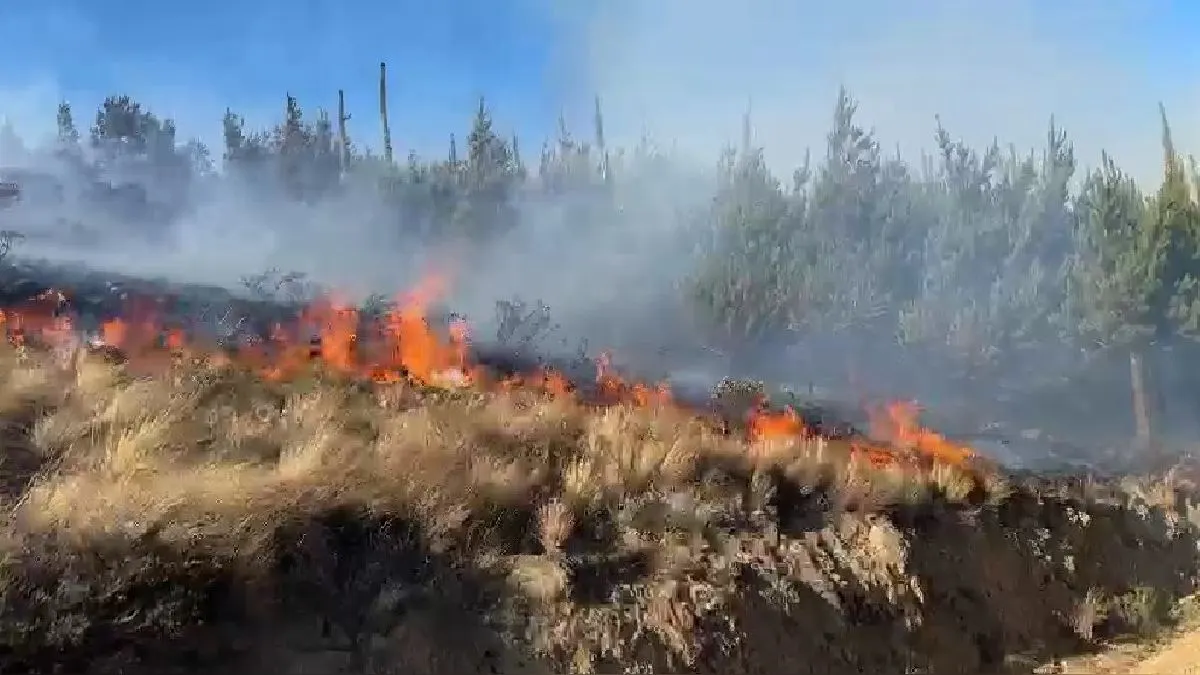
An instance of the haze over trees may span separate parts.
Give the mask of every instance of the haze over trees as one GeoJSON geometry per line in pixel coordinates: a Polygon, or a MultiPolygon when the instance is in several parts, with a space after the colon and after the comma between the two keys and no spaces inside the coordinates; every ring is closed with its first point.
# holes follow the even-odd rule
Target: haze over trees
{"type": "Polygon", "coordinates": [[[277,200],[314,204],[366,193],[383,206],[382,225],[408,241],[465,243],[479,253],[517,228],[532,205],[555,205],[559,226],[575,228],[582,237],[622,232],[669,212],[681,243],[667,284],[699,336],[752,368],[754,357],[783,345],[837,342],[939,368],[938,376],[994,388],[997,382],[1079,371],[1098,361],[1158,361],[1167,346],[1178,359],[1200,334],[1200,172],[1174,145],[1165,111],[1162,116],[1163,174],[1159,185],[1137,185],[1110,156],[1077,158],[1067,131],[1050,117],[1043,146],[1031,151],[999,144],[973,149],[931,118],[931,147],[919,163],[895,157],[861,119],[852,96],[843,90],[836,98],[827,142],[789,176],[774,175],[747,119],[743,137],[718,158],[705,178],[647,142],[625,151],[606,146],[600,100],[586,141],[561,124],[558,136],[534,147],[502,132],[485,100],[480,100],[471,128],[448,134],[445,157],[383,156],[339,132],[339,120],[287,96],[281,120],[271,129],[251,129],[232,108],[222,120],[224,148],[212,149],[181,139],[173,123],[127,96],[111,96],[99,105],[90,128],[80,131],[77,110],[65,102],[57,109],[58,135],[53,148],[31,148],[10,128],[0,129],[4,157],[43,153],[85,175],[144,185],[165,228],[209,192],[226,183],[277,200]],[[664,191],[681,182],[711,190],[696,209],[671,209],[664,191]]]}

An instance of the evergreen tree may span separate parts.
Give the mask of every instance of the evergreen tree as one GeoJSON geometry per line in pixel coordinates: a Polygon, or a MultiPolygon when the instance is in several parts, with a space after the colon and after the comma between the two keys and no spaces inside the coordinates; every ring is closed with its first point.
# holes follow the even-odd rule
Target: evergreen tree
{"type": "Polygon", "coordinates": [[[705,218],[709,241],[692,284],[692,294],[703,314],[713,321],[719,338],[727,344],[754,344],[769,340],[791,327],[798,320],[799,302],[797,283],[803,276],[794,237],[793,218],[799,215],[792,212],[778,182],[767,169],[761,148],[744,147],[740,153],[729,149],[721,161],[719,189],[705,218]]]}
{"type": "Polygon", "coordinates": [[[248,133],[245,128],[245,119],[227,108],[222,121],[224,149],[222,157],[225,170],[237,179],[243,181],[247,180],[262,181],[265,177],[265,171],[270,155],[266,136],[261,133],[248,133]]]}
{"type": "Polygon", "coordinates": [[[90,131],[90,143],[109,162],[124,158],[144,157],[152,151],[152,145],[159,141],[158,135],[169,135],[169,140],[174,141],[174,125],[168,120],[165,124],[138,102],[126,95],[107,97],[97,111],[94,123],[90,131]]]}
{"type": "Polygon", "coordinates": [[[168,220],[185,208],[192,179],[193,160],[178,143],[176,126],[170,118],[160,118],[128,95],[108,96],[98,108],[89,136],[92,153],[91,171],[96,178],[94,196],[107,206],[119,220],[144,223],[159,231],[166,226],[168,220]]]}
{"type": "Polygon", "coordinates": [[[68,102],[64,101],[59,104],[56,119],[56,138],[57,146],[56,151],[63,154],[77,157],[79,152],[80,135],[73,118],[72,108],[68,102]]]}
{"type": "Polygon", "coordinates": [[[1177,155],[1164,117],[1163,125],[1164,179],[1156,194],[1145,200],[1132,180],[1119,171],[1110,157],[1104,156],[1102,168],[1092,175],[1079,196],[1077,254],[1072,289],[1081,332],[1096,346],[1105,349],[1120,349],[1128,353],[1138,442],[1145,449],[1151,443],[1150,408],[1145,357],[1154,339],[1165,337],[1175,329],[1190,334],[1194,319],[1194,283],[1189,262],[1195,258],[1195,207],[1189,182],[1177,155]]]}
{"type": "Polygon", "coordinates": [[[515,227],[517,214],[512,201],[518,174],[512,153],[506,142],[495,133],[490,113],[482,96],[467,140],[468,154],[465,165],[462,169],[463,191],[454,219],[454,230],[461,236],[487,238],[494,234],[506,232],[515,227]]]}
{"type": "Polygon", "coordinates": [[[310,160],[310,152],[313,141],[311,132],[304,122],[303,113],[296,98],[288,94],[286,98],[284,121],[273,129],[272,140],[272,151],[277,163],[280,183],[285,192],[295,199],[303,199],[309,194],[308,167],[310,160]]]}
{"type": "Polygon", "coordinates": [[[856,123],[857,104],[843,88],[834,106],[833,128],[827,136],[825,159],[815,175],[807,196],[808,214],[805,225],[805,249],[811,250],[805,304],[826,328],[837,330],[874,326],[888,314],[888,309],[911,291],[916,249],[922,238],[910,220],[909,183],[907,172],[900,163],[886,163],[874,133],[856,123]]]}
{"type": "Polygon", "coordinates": [[[1032,155],[1021,158],[1013,147],[1004,153],[995,142],[982,154],[951,138],[939,124],[937,135],[940,160],[926,186],[933,203],[922,205],[927,214],[921,285],[916,296],[900,314],[901,335],[909,342],[943,341],[972,370],[998,366],[1012,373],[1016,350],[1053,340],[1061,334],[1067,257],[1070,248],[1071,224],[1068,186],[1074,171],[1074,152],[1066,137],[1051,119],[1046,146],[1039,161],[1032,155]]]}
{"type": "Polygon", "coordinates": [[[1075,254],[1070,275],[1070,306],[1078,336],[1095,349],[1118,345],[1130,345],[1147,340],[1155,333],[1160,322],[1155,306],[1159,294],[1163,252],[1151,226],[1151,214],[1144,197],[1131,177],[1120,170],[1110,156],[1105,153],[1100,167],[1088,176],[1075,202],[1076,228],[1075,254]]]}
{"type": "Polygon", "coordinates": [[[1200,206],[1197,202],[1193,180],[1175,147],[1165,110],[1160,106],[1164,160],[1164,179],[1156,194],[1151,198],[1149,210],[1150,226],[1155,235],[1162,258],[1161,276],[1159,282],[1159,293],[1155,299],[1156,310],[1162,318],[1158,333],[1163,338],[1169,333],[1176,333],[1193,339],[1200,338],[1200,206]]]}
{"type": "Polygon", "coordinates": [[[309,178],[310,190],[317,196],[325,195],[337,188],[340,182],[341,165],[338,155],[338,142],[328,111],[320,110],[311,132],[309,151],[310,174],[309,178]]]}

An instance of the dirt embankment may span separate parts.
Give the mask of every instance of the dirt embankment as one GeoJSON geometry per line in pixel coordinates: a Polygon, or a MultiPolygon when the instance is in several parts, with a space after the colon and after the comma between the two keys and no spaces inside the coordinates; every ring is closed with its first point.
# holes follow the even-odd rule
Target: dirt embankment
{"type": "Polygon", "coordinates": [[[491,394],[436,391],[405,385],[362,387],[320,374],[275,385],[228,367],[180,365],[144,378],[94,357],[57,365],[47,356],[7,349],[0,356],[0,413],[5,431],[6,518],[0,544],[0,672],[143,673],[539,673],[670,672],[721,673],[981,673],[1086,651],[1108,636],[1151,631],[1166,620],[1171,601],[1194,590],[1199,545],[1184,487],[1173,480],[1123,482],[1011,480],[957,466],[883,466],[853,458],[834,442],[806,439],[747,445],[674,408],[622,406],[598,409],[525,391],[491,394]]]}

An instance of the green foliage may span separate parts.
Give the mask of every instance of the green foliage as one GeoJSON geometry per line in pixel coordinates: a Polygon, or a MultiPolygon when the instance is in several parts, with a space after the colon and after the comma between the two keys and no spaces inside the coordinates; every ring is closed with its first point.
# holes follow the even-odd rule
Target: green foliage
{"type": "MultiPolygon", "coordinates": [[[[833,128],[827,136],[825,161],[816,173],[807,195],[808,206],[803,229],[809,270],[804,302],[809,309],[818,311],[819,323],[836,330],[874,326],[890,313],[896,298],[910,292],[915,281],[921,236],[915,217],[917,205],[908,170],[899,160],[886,160],[873,133],[856,123],[857,105],[844,90],[839,92],[833,115],[833,128]]],[[[796,181],[796,192],[803,191],[801,178],[809,173],[806,166],[796,181]]]]}
{"type": "Polygon", "coordinates": [[[1176,151],[1164,113],[1163,123],[1164,180],[1153,195],[1145,197],[1131,179],[1105,154],[1101,167],[1090,175],[1076,201],[1077,226],[1071,289],[1071,306],[1079,323],[1079,335],[1094,346],[1127,345],[1135,347],[1155,338],[1163,338],[1174,334],[1194,338],[1200,326],[1200,289],[1197,284],[1200,214],[1195,195],[1194,180],[1176,151]]]}
{"type": "Polygon", "coordinates": [[[468,156],[464,166],[458,166],[457,157],[453,157],[450,163],[453,177],[461,179],[462,192],[453,215],[452,224],[457,234],[471,238],[485,238],[510,231],[516,225],[517,215],[512,198],[519,170],[512,148],[494,132],[490,111],[481,97],[468,140],[468,156]]]}
{"type": "Polygon", "coordinates": [[[109,96],[98,108],[93,125],[90,130],[90,145],[99,158],[100,165],[150,165],[156,172],[177,170],[183,166],[177,147],[177,132],[174,122],[168,118],[160,118],[129,96],[109,96]]]}
{"type": "Polygon", "coordinates": [[[1200,225],[1200,206],[1196,198],[1194,177],[1189,175],[1183,160],[1176,151],[1165,112],[1160,105],[1163,131],[1164,179],[1157,193],[1150,201],[1149,213],[1151,220],[1149,226],[1162,261],[1155,300],[1155,309],[1161,318],[1160,333],[1175,332],[1194,338],[1200,335],[1200,225]]]}
{"type": "Polygon", "coordinates": [[[1154,219],[1144,197],[1132,179],[1117,167],[1110,156],[1104,155],[1101,166],[1088,176],[1076,201],[1076,252],[1070,274],[1070,308],[1077,323],[1077,334],[1090,344],[1100,347],[1145,339],[1154,333],[1158,320],[1154,314],[1154,303],[1158,294],[1162,251],[1151,230],[1146,227],[1154,219]]]}
{"type": "Polygon", "coordinates": [[[59,144],[65,147],[72,147],[77,146],[80,140],[80,136],[74,121],[72,110],[70,104],[66,102],[59,103],[56,119],[56,138],[59,144]]]}
{"type": "MultiPolygon", "coordinates": [[[[401,162],[348,145],[344,170],[336,128],[323,110],[307,116],[296,97],[287,96],[275,126],[254,131],[231,109],[224,115],[220,173],[204,145],[179,139],[174,125],[126,95],[103,100],[87,139],[92,153],[83,153],[70,104],[58,106],[55,152],[88,172],[119,164],[184,183],[225,180],[300,202],[316,202],[354,190],[376,195],[398,232],[427,241],[451,240],[485,256],[490,242],[516,227],[520,207],[543,200],[560,209],[562,225],[584,232],[673,219],[688,268],[672,272],[706,344],[714,338],[728,346],[792,340],[811,334],[893,336],[901,346],[945,353],[973,371],[1011,368],[1021,351],[1059,345],[1085,352],[1117,346],[1136,349],[1156,338],[1200,336],[1200,174],[1177,153],[1163,113],[1164,172],[1161,184],[1143,191],[1109,156],[1077,178],[1078,160],[1065,132],[1051,119],[1043,147],[1027,154],[996,143],[976,149],[957,139],[935,119],[933,152],[916,164],[886,150],[872,130],[859,123],[856,102],[843,90],[836,99],[823,153],[794,170],[786,185],[768,168],[764,148],[752,144],[749,116],[740,147],[722,153],[716,171],[699,177],[686,172],[646,139],[628,152],[608,147],[598,99],[589,140],[578,139],[561,120],[556,138],[544,144],[535,172],[526,171],[516,136],[501,131],[482,98],[466,134],[452,135],[444,158],[423,159],[411,153],[401,162]],[[677,214],[679,192],[711,184],[714,190],[699,216],[677,214]]],[[[525,343],[549,328],[547,308],[511,300],[497,305],[501,340],[525,343]]],[[[253,292],[273,296],[287,292],[278,275],[247,280],[253,292]]]]}
{"type": "Polygon", "coordinates": [[[837,99],[823,163],[813,171],[807,164],[795,172],[791,191],[786,193],[766,169],[760,148],[727,155],[722,165],[722,181],[707,217],[712,240],[704,255],[692,287],[701,312],[723,336],[754,341],[780,331],[892,331],[902,343],[949,349],[971,362],[996,364],[1006,351],[1061,332],[1072,227],[1069,186],[1075,167],[1073,151],[1065,136],[1052,122],[1041,161],[993,146],[981,154],[952,138],[939,124],[936,131],[938,155],[917,172],[898,157],[886,157],[872,133],[855,122],[856,103],[843,91],[837,99]]]}
{"type": "Polygon", "coordinates": [[[745,147],[722,158],[719,187],[704,221],[709,238],[690,286],[698,312],[722,339],[752,343],[783,332],[891,331],[902,345],[927,347],[955,358],[969,369],[1010,369],[1020,351],[1070,343],[1087,351],[1175,335],[1200,335],[1200,217],[1196,196],[1200,175],[1188,171],[1174,149],[1164,115],[1164,180],[1148,199],[1107,154],[1074,190],[1077,159],[1065,132],[1051,119],[1042,152],[1024,155],[995,143],[980,151],[954,139],[940,123],[935,128],[936,152],[915,168],[897,157],[886,157],[873,133],[856,123],[856,103],[843,91],[838,98],[822,164],[797,170],[791,191],[785,191],[764,165],[762,149],[745,147]]]}
{"type": "Polygon", "coordinates": [[[916,187],[920,195],[912,199],[921,218],[910,226],[925,222],[923,252],[916,257],[923,275],[910,299],[904,299],[898,316],[901,339],[911,343],[936,341],[978,368],[999,364],[1008,353],[1029,343],[1054,337],[1063,329],[1061,309],[1072,232],[1068,186],[1075,169],[1074,152],[1064,133],[1051,122],[1042,158],[1020,157],[1012,147],[1006,153],[996,143],[980,153],[953,139],[939,124],[936,135],[939,157],[916,187]]]}
{"type": "Polygon", "coordinates": [[[796,282],[802,275],[793,243],[795,218],[777,180],[768,173],[760,149],[745,149],[740,157],[730,152],[722,161],[720,186],[709,211],[707,225],[712,237],[711,248],[702,261],[693,286],[694,298],[717,320],[728,338],[756,340],[788,328],[796,320],[799,307],[796,282]]]}
{"type": "Polygon", "coordinates": [[[242,179],[252,169],[265,164],[269,157],[266,135],[261,133],[247,133],[245,129],[245,120],[227,108],[222,122],[225,149],[223,157],[227,169],[232,169],[241,174],[242,179]]]}

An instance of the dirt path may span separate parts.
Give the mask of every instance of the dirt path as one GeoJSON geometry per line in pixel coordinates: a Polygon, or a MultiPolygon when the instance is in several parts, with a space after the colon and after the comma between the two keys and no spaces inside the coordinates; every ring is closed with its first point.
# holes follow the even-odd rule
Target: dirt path
{"type": "Polygon", "coordinates": [[[1193,629],[1172,639],[1158,651],[1138,664],[1130,671],[1129,675],[1200,675],[1200,628],[1193,629]]]}
{"type": "Polygon", "coordinates": [[[1068,673],[1074,675],[1200,675],[1200,599],[1193,595],[1180,606],[1184,617],[1178,630],[1155,644],[1130,643],[1115,645],[1101,653],[1067,660],[1058,667],[1040,668],[1037,673],[1068,673]]]}

